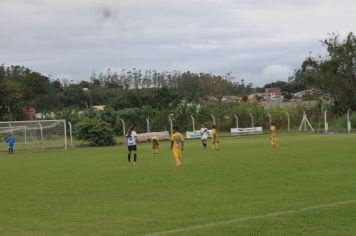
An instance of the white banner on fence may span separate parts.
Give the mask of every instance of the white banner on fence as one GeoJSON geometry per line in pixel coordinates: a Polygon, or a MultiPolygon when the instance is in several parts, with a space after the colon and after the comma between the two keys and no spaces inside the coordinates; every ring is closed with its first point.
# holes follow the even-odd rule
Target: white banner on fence
{"type": "Polygon", "coordinates": [[[231,128],[231,135],[248,135],[259,134],[263,134],[263,130],[262,127],[254,127],[250,128],[231,128]]]}
{"type": "Polygon", "coordinates": [[[170,136],[168,131],[163,131],[159,132],[155,132],[141,133],[138,134],[138,139],[143,141],[145,140],[149,140],[154,136],[158,137],[160,139],[170,139],[170,136]]]}
{"type": "MultiPolygon", "coordinates": [[[[186,138],[189,139],[200,138],[201,136],[200,130],[195,130],[197,131],[186,131],[186,138]]],[[[208,130],[208,133],[211,138],[212,132],[212,130],[208,130]]]]}

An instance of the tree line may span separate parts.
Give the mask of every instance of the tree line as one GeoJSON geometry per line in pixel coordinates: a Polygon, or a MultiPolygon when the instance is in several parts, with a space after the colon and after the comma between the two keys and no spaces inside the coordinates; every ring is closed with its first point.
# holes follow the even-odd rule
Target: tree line
{"type": "Polygon", "coordinates": [[[220,98],[224,95],[237,95],[241,94],[248,95],[252,90],[252,84],[245,85],[244,80],[236,81],[229,73],[223,76],[210,74],[185,72],[181,73],[177,71],[170,72],[142,71],[134,69],[130,71],[123,70],[120,74],[113,72],[109,69],[104,73],[92,74],[89,81],[70,82],[67,80],[54,79],[37,72],[32,71],[28,68],[19,65],[5,66],[3,63],[0,67],[0,120],[19,120],[24,118],[22,109],[28,107],[33,107],[39,112],[49,112],[61,110],[65,108],[69,108],[81,110],[86,109],[94,105],[106,105],[115,109],[129,108],[147,106],[158,109],[174,107],[183,100],[197,103],[200,99],[212,96],[220,98]]]}
{"type": "Polygon", "coordinates": [[[356,110],[356,37],[351,31],[345,39],[341,39],[339,35],[334,33],[329,35],[327,39],[321,41],[322,45],[326,48],[327,56],[322,56],[320,55],[316,57],[309,56],[302,62],[301,66],[290,79],[292,81],[297,84],[302,84],[307,88],[316,88],[330,95],[331,109],[336,113],[341,114],[345,112],[349,109],[356,110]]]}

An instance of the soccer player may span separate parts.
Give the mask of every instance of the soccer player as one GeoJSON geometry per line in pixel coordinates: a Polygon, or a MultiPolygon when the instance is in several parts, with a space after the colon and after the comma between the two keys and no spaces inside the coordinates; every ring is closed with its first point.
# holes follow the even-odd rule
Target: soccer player
{"type": "Polygon", "coordinates": [[[159,138],[155,136],[154,135],[151,139],[152,145],[152,150],[154,157],[159,153],[159,138]]]}
{"type": "Polygon", "coordinates": [[[135,127],[133,125],[128,131],[126,135],[126,142],[128,149],[128,161],[130,165],[131,163],[131,154],[133,151],[134,155],[134,164],[136,164],[137,158],[137,149],[138,137],[136,132],[134,131],[135,127]]]}
{"type": "Polygon", "coordinates": [[[8,147],[8,153],[10,154],[14,154],[14,147],[15,139],[11,133],[7,139],[8,147]]]}
{"type": "Polygon", "coordinates": [[[182,166],[181,162],[180,160],[182,156],[182,152],[184,148],[184,140],[183,136],[179,131],[178,127],[174,127],[173,129],[173,133],[171,139],[171,149],[174,157],[176,161],[176,167],[178,168],[182,166]]]}
{"type": "Polygon", "coordinates": [[[204,149],[206,150],[207,148],[207,141],[209,136],[208,129],[206,128],[201,128],[200,131],[202,144],[204,149]]]}
{"type": "Polygon", "coordinates": [[[277,148],[276,147],[276,140],[277,142],[276,133],[276,127],[274,123],[271,123],[270,131],[271,131],[270,139],[272,146],[273,149],[277,148]]]}
{"type": "Polygon", "coordinates": [[[213,125],[212,134],[212,149],[216,151],[219,150],[219,145],[218,147],[219,142],[218,140],[216,127],[217,126],[213,125]]]}

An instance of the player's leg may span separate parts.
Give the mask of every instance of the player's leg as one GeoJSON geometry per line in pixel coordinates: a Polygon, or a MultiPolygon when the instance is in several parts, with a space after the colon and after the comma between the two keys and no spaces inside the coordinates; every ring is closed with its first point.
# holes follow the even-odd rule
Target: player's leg
{"type": "Polygon", "coordinates": [[[203,142],[203,146],[206,151],[207,148],[207,141],[204,137],[203,142]]]}
{"type": "Polygon", "coordinates": [[[157,155],[159,152],[159,146],[160,145],[156,144],[155,149],[155,154],[157,155]]]}
{"type": "Polygon", "coordinates": [[[134,164],[136,164],[137,158],[137,146],[135,146],[137,145],[133,146],[134,158],[134,164]]]}
{"type": "Polygon", "coordinates": [[[131,146],[128,146],[128,162],[130,165],[131,161],[131,146]]]}
{"type": "Polygon", "coordinates": [[[271,136],[271,144],[273,149],[275,149],[276,145],[276,140],[274,136],[271,136]]]}
{"type": "Polygon", "coordinates": [[[181,161],[182,153],[181,149],[178,149],[178,154],[177,152],[178,156],[178,167],[181,167],[182,165],[181,161]]]}
{"type": "Polygon", "coordinates": [[[158,155],[158,144],[156,143],[154,143],[152,147],[152,150],[154,157],[157,153],[158,155]]]}
{"type": "Polygon", "coordinates": [[[181,151],[178,149],[175,148],[171,151],[173,151],[173,155],[176,161],[176,167],[180,167],[181,165],[180,159],[181,155],[181,151]]]}

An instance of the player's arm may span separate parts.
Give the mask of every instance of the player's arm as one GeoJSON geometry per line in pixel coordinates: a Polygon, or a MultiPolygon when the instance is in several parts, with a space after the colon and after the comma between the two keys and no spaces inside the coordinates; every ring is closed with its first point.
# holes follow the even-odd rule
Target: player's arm
{"type": "Polygon", "coordinates": [[[136,143],[138,144],[139,142],[138,136],[136,132],[134,136],[135,137],[133,137],[136,143]]]}
{"type": "Polygon", "coordinates": [[[182,135],[181,137],[181,149],[183,152],[184,148],[184,139],[182,135]]]}
{"type": "Polygon", "coordinates": [[[174,142],[175,141],[171,140],[171,147],[169,148],[173,149],[173,146],[174,142]]]}

